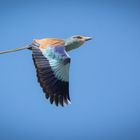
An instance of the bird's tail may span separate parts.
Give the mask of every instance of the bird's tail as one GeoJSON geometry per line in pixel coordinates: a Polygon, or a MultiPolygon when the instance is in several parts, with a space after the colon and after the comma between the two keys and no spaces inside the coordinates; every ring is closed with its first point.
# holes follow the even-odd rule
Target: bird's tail
{"type": "Polygon", "coordinates": [[[2,54],[14,52],[26,49],[30,49],[31,50],[32,49],[32,45],[27,45],[27,46],[14,49],[10,50],[0,51],[0,54],[2,54]]]}

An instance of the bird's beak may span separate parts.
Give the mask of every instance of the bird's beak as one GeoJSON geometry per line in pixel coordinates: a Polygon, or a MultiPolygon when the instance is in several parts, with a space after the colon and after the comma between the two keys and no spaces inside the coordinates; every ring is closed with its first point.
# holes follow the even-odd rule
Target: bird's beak
{"type": "Polygon", "coordinates": [[[84,37],[85,41],[88,41],[92,39],[92,37],[84,37]]]}

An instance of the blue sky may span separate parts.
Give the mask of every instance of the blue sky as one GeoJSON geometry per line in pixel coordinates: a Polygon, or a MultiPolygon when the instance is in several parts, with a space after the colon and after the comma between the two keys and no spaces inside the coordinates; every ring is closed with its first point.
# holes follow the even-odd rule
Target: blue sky
{"type": "Polygon", "coordinates": [[[84,140],[140,140],[140,134],[140,60],[140,1],[136,0],[111,0],[105,1],[101,0],[97,1],[91,0],[52,1],[47,0],[42,1],[30,0],[31,1],[0,0],[0,39],[1,41],[0,50],[11,49],[29,44],[35,39],[50,37],[66,38],[73,35],[78,34],[95,37],[94,39],[78,49],[70,52],[71,59],[70,76],[70,93],[72,104],[63,108],[52,105],[46,100],[42,91],[37,81],[36,76],[35,69],[32,61],[31,52],[26,50],[15,53],[0,55],[0,139],[3,140],[51,140],[67,140],[71,139],[75,140],[79,139],[84,140]]]}

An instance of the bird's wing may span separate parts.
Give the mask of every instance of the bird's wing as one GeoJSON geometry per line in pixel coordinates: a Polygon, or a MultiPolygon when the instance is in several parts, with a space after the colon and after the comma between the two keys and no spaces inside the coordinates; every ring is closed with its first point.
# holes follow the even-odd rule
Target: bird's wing
{"type": "Polygon", "coordinates": [[[33,44],[32,51],[33,60],[36,68],[37,75],[38,81],[43,89],[44,92],[47,99],[48,99],[49,97],[51,105],[54,101],[57,106],[58,106],[58,104],[64,105],[65,102],[66,104],[70,103],[69,90],[69,72],[70,62],[70,58],[66,52],[64,46],[49,46],[46,48],[41,49],[41,48],[33,44]]]}

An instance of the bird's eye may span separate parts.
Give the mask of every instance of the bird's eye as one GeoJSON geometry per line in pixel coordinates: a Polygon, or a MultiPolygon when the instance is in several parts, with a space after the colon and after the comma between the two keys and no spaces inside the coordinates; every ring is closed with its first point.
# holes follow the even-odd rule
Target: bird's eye
{"type": "Polygon", "coordinates": [[[82,36],[76,36],[73,38],[82,39],[82,36]]]}

